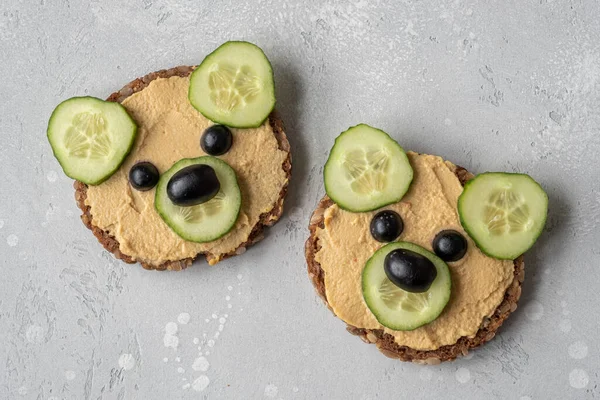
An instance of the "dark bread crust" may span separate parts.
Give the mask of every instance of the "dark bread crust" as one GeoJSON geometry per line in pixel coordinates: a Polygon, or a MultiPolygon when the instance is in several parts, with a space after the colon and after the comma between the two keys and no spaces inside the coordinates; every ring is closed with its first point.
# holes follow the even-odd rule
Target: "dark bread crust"
{"type": "MultiPolygon", "coordinates": [[[[269,212],[263,213],[249,235],[248,239],[235,250],[226,254],[217,255],[209,253],[200,253],[196,257],[172,261],[168,261],[158,265],[140,262],[145,269],[154,270],[172,270],[176,271],[184,269],[191,265],[195,258],[203,254],[209,262],[213,263],[232,256],[243,254],[249,246],[256,243],[264,238],[263,232],[264,228],[272,225],[279,220],[283,212],[284,199],[287,192],[288,184],[291,174],[291,157],[290,146],[285,133],[282,121],[274,111],[268,118],[281,150],[286,152],[287,156],[282,166],[287,176],[287,180],[280,192],[279,197],[269,212]]],[[[74,181],[76,203],[83,213],[81,218],[86,227],[90,229],[102,245],[117,258],[127,263],[136,263],[134,259],[128,255],[121,252],[119,242],[107,232],[94,225],[90,207],[85,204],[88,186],[82,182],[74,181]]],[[[195,68],[187,66],[180,66],[171,69],[158,71],[132,81],[119,91],[110,95],[107,100],[114,102],[121,102],[131,95],[144,89],[154,80],[158,78],[166,78],[174,76],[187,77],[195,68]]]]}
{"type": "MultiPolygon", "coordinates": [[[[347,325],[348,332],[358,336],[366,343],[374,343],[383,354],[389,357],[421,364],[438,364],[443,361],[453,360],[462,355],[466,355],[470,349],[477,347],[492,339],[498,329],[510,314],[516,310],[518,301],[521,294],[521,285],[524,279],[524,268],[523,255],[514,260],[514,279],[507,289],[503,300],[497,308],[491,318],[484,320],[479,330],[473,338],[461,337],[455,344],[443,346],[435,350],[426,351],[398,345],[395,341],[393,336],[379,329],[365,329],[347,325]]],[[[325,274],[320,265],[315,259],[315,255],[321,248],[316,235],[316,229],[324,227],[324,211],[335,203],[325,195],[321,200],[312,216],[309,224],[310,236],[305,245],[305,254],[308,266],[308,274],[318,294],[329,308],[333,312],[327,300],[325,284],[325,274]]],[[[455,173],[462,185],[474,176],[462,167],[456,167],[455,173]]]]}

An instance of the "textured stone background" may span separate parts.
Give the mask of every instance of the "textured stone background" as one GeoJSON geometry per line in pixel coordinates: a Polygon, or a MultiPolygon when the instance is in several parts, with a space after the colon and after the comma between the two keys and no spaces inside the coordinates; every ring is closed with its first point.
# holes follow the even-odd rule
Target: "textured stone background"
{"type": "Polygon", "coordinates": [[[3,269],[0,288],[0,399],[350,398],[579,399],[599,397],[598,292],[600,257],[600,131],[600,8],[595,1],[359,1],[254,2],[161,0],[2,0],[0,7],[0,258],[3,269]],[[498,170],[527,172],[541,182],[550,195],[550,215],[545,234],[527,257],[527,276],[520,308],[492,342],[466,359],[430,368],[389,360],[344,331],[344,325],[321,304],[307,279],[302,249],[309,213],[323,193],[321,169],[336,134],[359,122],[366,122],[390,132],[406,149],[439,154],[475,172],[498,170]],[[208,52],[227,39],[247,39],[263,47],[275,68],[279,109],[286,122],[294,154],[294,175],[286,215],[259,246],[212,269],[201,263],[182,273],[156,273],[113,260],[80,223],[71,185],[52,155],[44,134],[48,117],[57,103],[76,94],[104,97],[133,78],[164,67],[198,63],[208,52]]]}

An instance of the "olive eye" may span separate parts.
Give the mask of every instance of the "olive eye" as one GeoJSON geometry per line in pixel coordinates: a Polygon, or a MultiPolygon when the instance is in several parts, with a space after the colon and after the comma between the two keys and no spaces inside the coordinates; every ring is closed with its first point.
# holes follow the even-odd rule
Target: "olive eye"
{"type": "Polygon", "coordinates": [[[139,162],[132,166],[129,172],[129,181],[132,187],[140,191],[146,191],[152,189],[158,182],[159,178],[159,174],[158,170],[152,163],[148,162],[139,162]]]}
{"type": "Polygon", "coordinates": [[[231,148],[233,140],[232,134],[229,128],[223,125],[213,125],[205,130],[200,139],[200,144],[203,151],[209,155],[214,156],[219,156],[225,154],[231,148]]]}
{"type": "Polygon", "coordinates": [[[400,236],[404,228],[402,219],[399,214],[391,210],[386,210],[378,213],[374,216],[370,224],[370,232],[374,239],[380,242],[391,242],[400,236]]]}
{"type": "Polygon", "coordinates": [[[445,261],[456,261],[462,258],[466,254],[467,248],[467,242],[464,236],[460,233],[454,230],[443,230],[436,235],[432,243],[432,247],[436,255],[445,261]]]}

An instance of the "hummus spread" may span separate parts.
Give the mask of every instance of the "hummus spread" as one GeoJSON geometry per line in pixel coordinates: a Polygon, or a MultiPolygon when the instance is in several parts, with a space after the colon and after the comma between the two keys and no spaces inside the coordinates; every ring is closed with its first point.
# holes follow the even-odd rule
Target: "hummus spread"
{"type": "Polygon", "coordinates": [[[246,241],[262,214],[272,210],[288,177],[281,166],[288,154],[280,150],[272,128],[267,120],[261,127],[252,129],[232,129],[233,145],[225,155],[218,157],[225,161],[235,170],[242,195],[242,205],[236,225],[226,236],[209,243],[196,243],[183,240],[166,225],[156,211],[154,205],[155,189],[144,192],[133,189],[128,182],[128,174],[131,167],[139,161],[150,161],[162,173],[182,158],[193,158],[205,155],[200,146],[200,138],[204,130],[213,124],[192,107],[188,100],[189,78],[173,77],[152,81],[148,87],[124,100],[122,104],[138,123],[138,135],[131,153],[117,172],[101,185],[88,187],[86,205],[90,206],[94,224],[114,236],[120,244],[120,251],[136,260],[154,264],[194,257],[199,253],[209,252],[215,256],[214,263],[246,241]]]}
{"type": "Polygon", "coordinates": [[[336,205],[329,206],[324,215],[324,229],[318,229],[316,233],[321,248],[315,255],[325,274],[326,299],[337,316],[352,326],[368,329],[382,329],[394,337],[397,344],[419,350],[435,350],[442,346],[455,344],[461,336],[474,337],[485,318],[491,316],[502,300],[506,290],[513,280],[514,266],[512,260],[499,260],[491,258],[481,252],[460,225],[457,209],[457,200],[462,191],[462,187],[454,172],[456,167],[436,156],[418,154],[409,152],[408,156],[414,171],[414,177],[410,190],[401,201],[385,208],[400,213],[404,223],[404,230],[399,240],[414,243],[432,251],[432,241],[436,234],[445,229],[453,229],[463,234],[469,243],[467,253],[461,260],[448,263],[452,281],[451,298],[441,315],[434,321],[412,331],[395,331],[384,327],[378,322],[365,303],[361,289],[361,275],[366,262],[382,244],[372,238],[369,229],[371,219],[378,212],[353,213],[342,210],[336,205]]]}

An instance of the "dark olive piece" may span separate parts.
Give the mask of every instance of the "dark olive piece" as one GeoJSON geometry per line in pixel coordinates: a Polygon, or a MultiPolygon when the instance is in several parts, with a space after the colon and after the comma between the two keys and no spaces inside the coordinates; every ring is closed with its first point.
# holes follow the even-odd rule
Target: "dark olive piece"
{"type": "Polygon", "coordinates": [[[374,239],[380,242],[389,242],[393,241],[400,236],[404,228],[402,219],[399,214],[391,210],[385,210],[376,214],[371,221],[370,226],[370,232],[374,239]]]}
{"type": "Polygon", "coordinates": [[[232,145],[233,137],[229,128],[223,125],[213,125],[205,130],[201,137],[200,144],[203,151],[209,155],[216,156],[222,155],[228,152],[232,145]]]}
{"type": "Polygon", "coordinates": [[[437,276],[437,271],[433,262],[426,257],[418,253],[405,249],[397,249],[390,252],[386,257],[384,263],[384,269],[387,276],[390,281],[400,288],[408,292],[419,293],[427,291],[437,276]]]}
{"type": "Polygon", "coordinates": [[[139,162],[132,166],[129,172],[129,181],[132,187],[140,191],[146,191],[151,189],[158,183],[159,177],[159,173],[156,167],[152,163],[148,162],[139,162]]]}
{"type": "Polygon", "coordinates": [[[177,172],[172,176],[167,184],[167,194],[170,200],[175,204],[181,206],[192,206],[204,203],[212,199],[220,191],[220,183],[213,168],[204,164],[195,164],[183,168],[177,172]]]}
{"type": "Polygon", "coordinates": [[[445,261],[456,261],[462,258],[466,254],[467,248],[467,241],[462,234],[454,230],[443,230],[436,235],[432,243],[432,247],[436,255],[445,261]]]}

